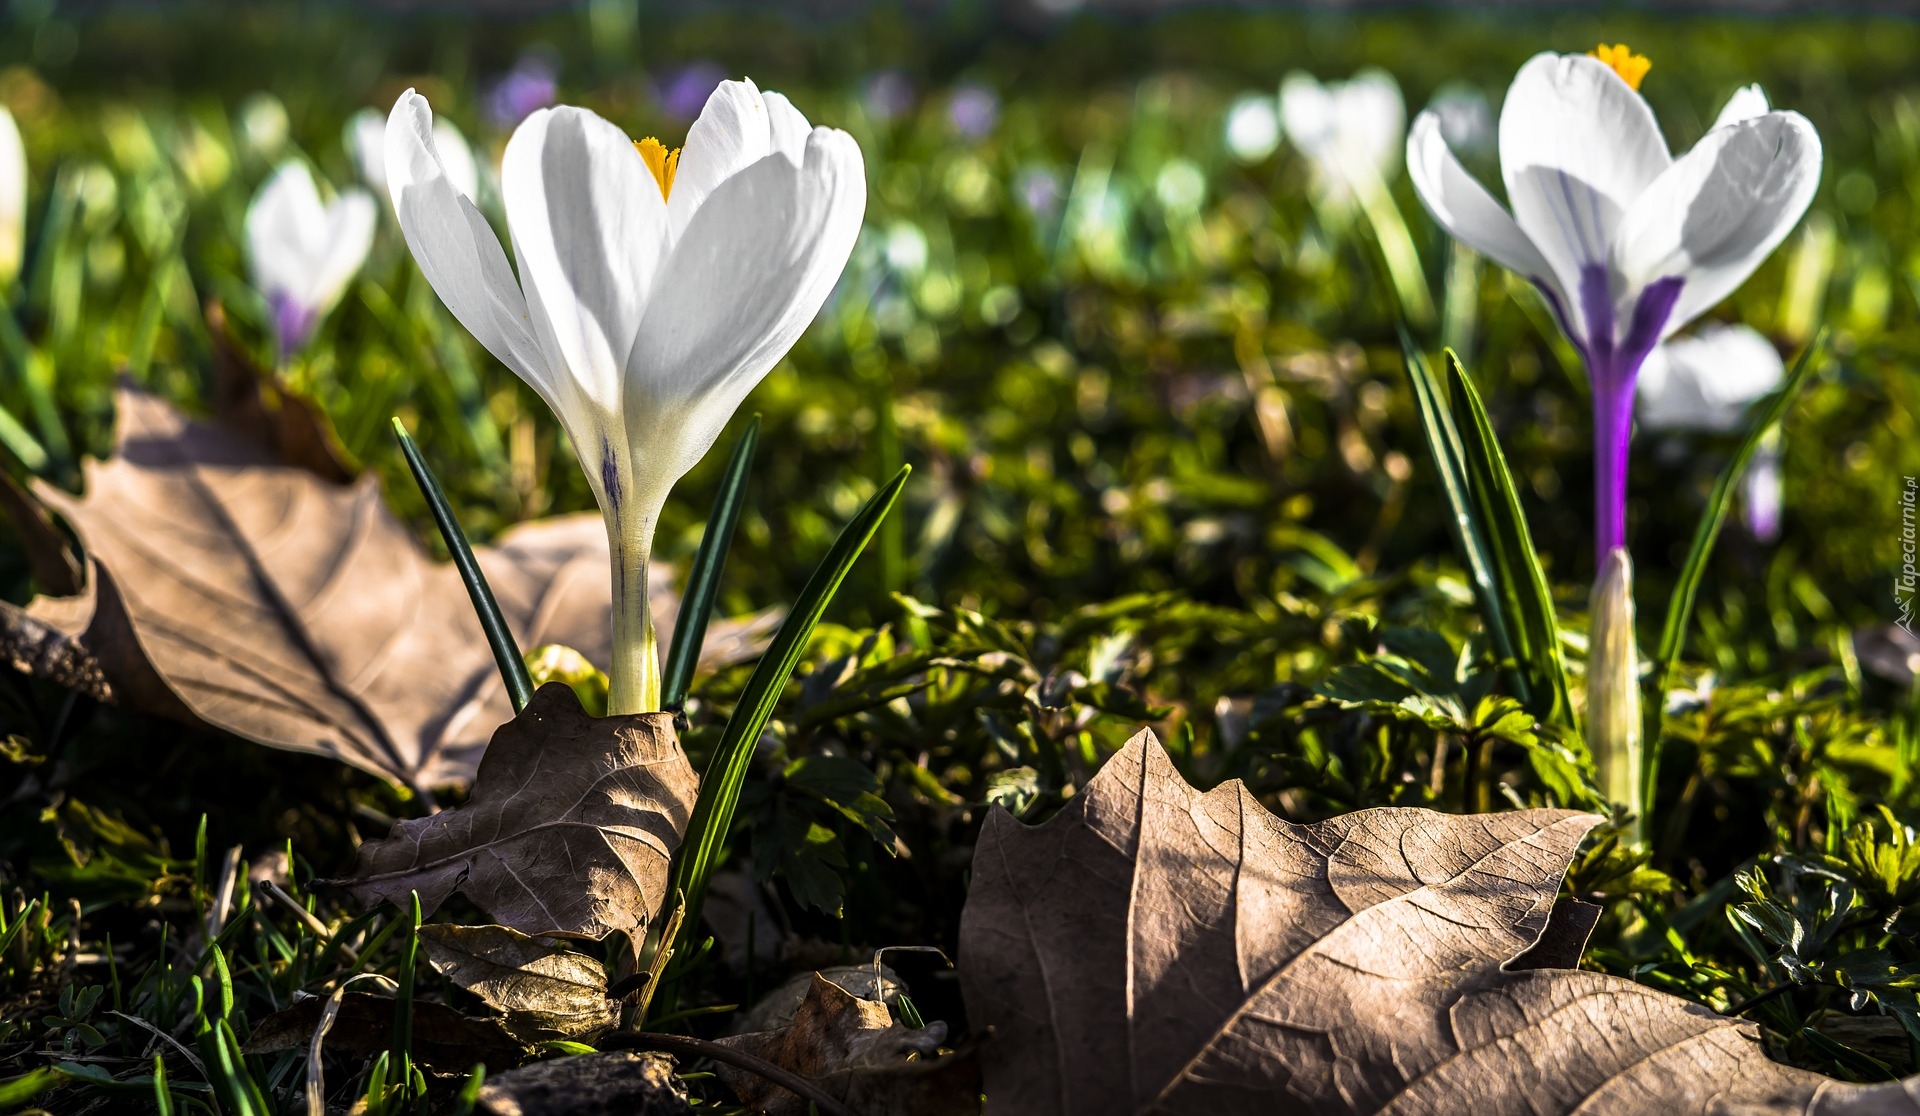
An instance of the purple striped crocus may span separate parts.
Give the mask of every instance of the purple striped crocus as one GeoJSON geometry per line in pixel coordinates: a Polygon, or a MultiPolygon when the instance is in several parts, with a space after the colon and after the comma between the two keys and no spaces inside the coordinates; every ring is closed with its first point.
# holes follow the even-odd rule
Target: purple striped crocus
{"type": "Polygon", "coordinates": [[[1823,149],[1814,127],[1799,113],[1772,110],[1758,85],[1737,92],[1699,143],[1677,159],[1671,154],[1650,106],[1636,90],[1650,63],[1622,47],[1604,47],[1594,55],[1538,54],[1519,69],[1500,116],[1498,145],[1510,212],[1466,171],[1447,145],[1440,118],[1430,110],[1417,118],[1406,145],[1410,175],[1426,208],[1451,235],[1533,282],[1587,364],[1593,392],[1597,565],[1625,543],[1625,486],[1635,387],[1640,367],[1658,344],[1734,291],[1780,243],[1805,212],[1819,180],[1823,149]]]}

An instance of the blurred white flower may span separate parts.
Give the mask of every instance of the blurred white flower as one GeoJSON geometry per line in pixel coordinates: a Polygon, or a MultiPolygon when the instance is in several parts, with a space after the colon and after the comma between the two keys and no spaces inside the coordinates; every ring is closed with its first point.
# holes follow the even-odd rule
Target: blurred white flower
{"type": "Polygon", "coordinates": [[[1807,119],[1794,112],[1770,112],[1757,86],[1739,91],[1701,142],[1678,160],[1672,157],[1650,107],[1636,90],[1650,63],[1621,47],[1608,47],[1592,56],[1539,53],[1520,69],[1508,93],[1499,122],[1500,155],[1511,215],[1467,172],[1447,144],[1439,114],[1428,110],[1416,120],[1406,146],[1411,175],[1426,208],[1452,235],[1536,284],[1587,364],[1594,394],[1597,553],[1603,557],[1625,542],[1625,477],[1635,383],[1642,364],[1658,343],[1731,293],[1777,246],[1805,211],[1819,180],[1821,140],[1807,119]]]}
{"type": "MultiPolygon", "coordinates": [[[[385,171],[387,118],[374,109],[366,108],[357,112],[349,119],[346,130],[346,143],[367,185],[383,197],[391,197],[385,171]]],[[[451,121],[439,117],[433,121],[434,143],[449,182],[464,196],[470,199],[478,198],[480,170],[471,148],[462,133],[451,121]]]]}
{"type": "Polygon", "coordinates": [[[1485,95],[1475,87],[1456,82],[1446,84],[1435,92],[1426,109],[1437,116],[1442,134],[1452,150],[1459,154],[1474,157],[1491,153],[1494,147],[1495,123],[1491,108],[1485,95]]]}
{"type": "MultiPolygon", "coordinates": [[[[1675,338],[1655,348],[1641,368],[1639,388],[1639,419],[1649,429],[1729,432],[1739,428],[1751,404],[1777,389],[1786,377],[1784,363],[1771,342],[1750,327],[1714,324],[1689,337],[1675,338]]],[[[1761,442],[1742,480],[1743,507],[1749,532],[1762,542],[1773,542],[1779,535],[1784,499],[1780,442],[1777,431],[1761,442]]]]}
{"type": "Polygon", "coordinates": [[[1786,376],[1783,361],[1771,342],[1749,326],[1713,324],[1688,337],[1675,338],[1655,348],[1641,368],[1638,395],[1638,416],[1648,429],[1726,432],[1738,429],[1749,404],[1777,389],[1786,376]]]}
{"type": "Polygon", "coordinates": [[[282,163],[254,197],[246,216],[247,249],[254,286],[266,299],[271,310],[282,360],[304,347],[323,317],[333,308],[365,259],[372,243],[377,213],[373,197],[359,188],[342,191],[329,203],[323,201],[313,175],[304,162],[292,160],[282,163]]]}
{"type": "Polygon", "coordinates": [[[1312,163],[1315,187],[1333,201],[1347,201],[1392,179],[1399,168],[1405,132],[1405,107],[1399,87],[1391,75],[1374,67],[1358,71],[1349,81],[1324,84],[1305,72],[1288,73],[1279,90],[1279,115],[1287,137],[1312,163]]]}
{"type": "Polygon", "coordinates": [[[27,164],[23,141],[14,118],[4,107],[0,107],[0,291],[10,284],[20,271],[24,251],[27,187],[27,164]]]}
{"type": "Polygon", "coordinates": [[[609,711],[626,714],[658,708],[658,653],[647,603],[647,565],[661,508],[673,484],[706,453],[739,404],[798,339],[838,280],[860,231],[867,193],[859,145],[843,131],[813,127],[782,95],[728,80],[713,91],[679,151],[648,138],[636,144],[617,127],[587,110],[567,106],[533,112],[516,130],[504,154],[501,188],[518,277],[490,224],[452,184],[437,148],[427,100],[409,89],[395,104],[387,128],[386,173],[401,227],[420,268],[456,318],[553,408],[580,457],[613,543],[614,636],[609,711]]]}
{"type": "Polygon", "coordinates": [[[1251,164],[1264,160],[1276,150],[1280,140],[1280,121],[1274,97],[1263,93],[1246,93],[1236,99],[1227,113],[1224,136],[1228,150],[1240,162],[1251,164]]]}

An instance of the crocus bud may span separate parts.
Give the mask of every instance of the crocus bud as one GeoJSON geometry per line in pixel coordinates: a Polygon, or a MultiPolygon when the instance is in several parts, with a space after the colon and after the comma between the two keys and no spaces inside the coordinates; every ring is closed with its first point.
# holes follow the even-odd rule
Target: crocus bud
{"type": "Polygon", "coordinates": [[[1625,548],[1615,548],[1607,554],[1591,594],[1587,683],[1587,742],[1595,760],[1600,788],[1610,801],[1625,807],[1636,817],[1640,816],[1641,724],[1637,652],[1635,644],[1631,561],[1625,548]]]}

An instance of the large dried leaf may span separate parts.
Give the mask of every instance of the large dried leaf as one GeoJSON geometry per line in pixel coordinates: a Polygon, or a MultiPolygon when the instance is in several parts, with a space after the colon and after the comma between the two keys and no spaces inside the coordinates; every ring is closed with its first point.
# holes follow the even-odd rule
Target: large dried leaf
{"type": "Polygon", "coordinates": [[[667,1056],[653,1053],[610,1052],[551,1059],[486,1077],[478,1098],[477,1111],[490,1116],[687,1116],[692,1112],[684,1086],[674,1074],[672,1062],[667,1056]]]}
{"type": "Polygon", "coordinates": [[[427,915],[458,890],[501,924],[527,935],[600,939],[615,931],[640,932],[664,902],[670,860],[685,830],[699,783],[674,733],[671,715],[663,713],[594,718],[584,713],[574,692],[561,682],[541,686],[526,709],[496,732],[481,761],[470,798],[458,807],[396,823],[387,838],[361,845],[352,877],[335,882],[366,904],[384,900],[403,907],[415,890],[427,915]]]}
{"type": "MultiPolygon", "coordinates": [[[[0,606],[0,650],[16,667],[146,711],[205,722],[276,747],[327,755],[406,784],[430,786],[470,780],[488,735],[513,712],[458,573],[435,561],[382,504],[372,477],[344,486],[270,456],[268,449],[219,426],[189,420],[157,397],[125,387],[119,394],[118,455],[107,463],[89,462],[84,498],[39,483],[36,499],[68,520],[86,549],[93,573],[80,596],[38,598],[24,610],[0,606]]],[[[599,517],[583,514],[519,525],[477,556],[522,647],[561,642],[604,664],[610,659],[608,545],[599,517]]],[[[702,659],[732,661],[754,652],[767,620],[715,626],[702,659]]],[[[655,567],[655,613],[672,616],[671,571],[655,567]]]]}
{"type": "Polygon", "coordinates": [[[531,937],[503,926],[470,926],[431,924],[420,928],[419,939],[434,969],[477,997],[501,1017],[502,1025],[517,1039],[528,1044],[557,1039],[590,1041],[619,1024],[619,1003],[608,998],[605,972],[597,959],[547,940],[531,937]]]}
{"type": "MultiPolygon", "coordinates": [[[[461,1072],[480,1060],[492,1065],[512,1064],[521,1058],[521,1047],[495,1020],[469,1017],[444,1004],[417,998],[413,1003],[411,1056],[426,1066],[461,1072]]],[[[325,1049],[332,1052],[372,1055],[393,1047],[394,997],[349,991],[343,996],[340,1010],[324,1040],[325,1049]]],[[[265,1055],[307,1050],[325,1007],[325,997],[309,997],[267,1017],[254,1027],[242,1049],[245,1053],[265,1055]]]]}
{"type": "Polygon", "coordinates": [[[961,986],[975,1031],[993,1030],[981,1049],[990,1113],[1439,1114],[1920,1113],[1920,1082],[1851,1086],[1769,1061],[1754,1027],[1624,979],[1569,969],[1516,969],[1506,964],[1543,936],[1562,875],[1595,817],[1545,810],[1461,817],[1410,809],[1371,809],[1303,827],[1272,817],[1237,780],[1203,795],[1184,783],[1152,734],[1142,732],[1048,824],[1029,828],[996,809],[981,834],[961,930],[961,986]]]}
{"type": "MultiPolygon", "coordinates": [[[[979,1069],[971,1053],[938,1053],[946,1037],[946,1026],[938,1021],[918,1030],[896,1023],[883,1001],[860,998],[817,972],[810,975],[808,991],[790,1020],[778,1030],[728,1036],[717,1041],[805,1077],[830,1097],[863,1116],[963,1116],[979,1111],[979,1069]]],[[[716,1061],[716,1073],[752,1111],[769,1116],[808,1116],[811,1106],[806,1099],[750,1071],[716,1061]]]]}

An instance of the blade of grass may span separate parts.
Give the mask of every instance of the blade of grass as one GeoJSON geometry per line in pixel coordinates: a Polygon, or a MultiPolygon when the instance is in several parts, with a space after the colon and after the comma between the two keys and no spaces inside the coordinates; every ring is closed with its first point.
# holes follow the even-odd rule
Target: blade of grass
{"type": "Polygon", "coordinates": [[[1532,706],[1532,696],[1523,665],[1515,654],[1515,640],[1495,581],[1494,564],[1471,492],[1460,434],[1452,422],[1440,384],[1403,326],[1401,338],[1407,369],[1421,420],[1421,428],[1436,467],[1449,508],[1447,527],[1466,567],[1469,581],[1496,655],[1507,665],[1516,697],[1526,706],[1532,706]]]}
{"type": "Polygon", "coordinates": [[[414,477],[425,498],[469,595],[510,696],[516,713],[524,709],[531,699],[533,688],[530,675],[506,621],[441,488],[401,420],[396,416],[392,421],[394,431],[414,477]]]}
{"type": "Polygon", "coordinates": [[[419,945],[418,931],[422,922],[422,910],[419,895],[415,891],[411,897],[408,919],[408,934],[403,944],[395,998],[392,1055],[389,1064],[404,1094],[411,1088],[411,1045],[413,1025],[413,1001],[419,945]]]}
{"type": "Polygon", "coordinates": [[[761,419],[756,413],[736,443],[689,574],[686,590],[679,607],[662,683],[662,709],[677,712],[684,704],[711,616],[725,563],[744,503],[748,477],[757,445],[761,419]]]}
{"type": "Polygon", "coordinates": [[[1487,542],[1504,605],[1516,622],[1514,629],[1520,659],[1541,701],[1535,715],[1570,729],[1575,727],[1551,589],[1541,566],[1511,474],[1477,390],[1455,352],[1445,352],[1451,408],[1481,522],[1489,527],[1487,542]]]}
{"type": "Polygon", "coordinates": [[[730,827],[754,746],[771,715],[785,685],[798,664],[814,628],[853,565],[893,507],[912,471],[905,466],[861,508],[840,534],[824,559],[815,569],[748,680],[706,772],[667,891],[685,894],[686,910],[675,952],[687,957],[697,935],[705,888],[730,827]]]}
{"type": "Polygon", "coordinates": [[[1749,464],[1769,432],[1777,427],[1813,370],[1815,354],[1824,346],[1826,333],[1823,327],[1800,353],[1782,387],[1770,398],[1747,432],[1735,454],[1714,485],[1669,600],[1652,672],[1656,687],[1652,701],[1645,703],[1648,726],[1643,739],[1647,742],[1642,797],[1652,815],[1661,744],[1660,721],[1679,656],[1683,651],[1698,590],[1707,564],[1732,503],[1733,495],[1749,464]]]}

